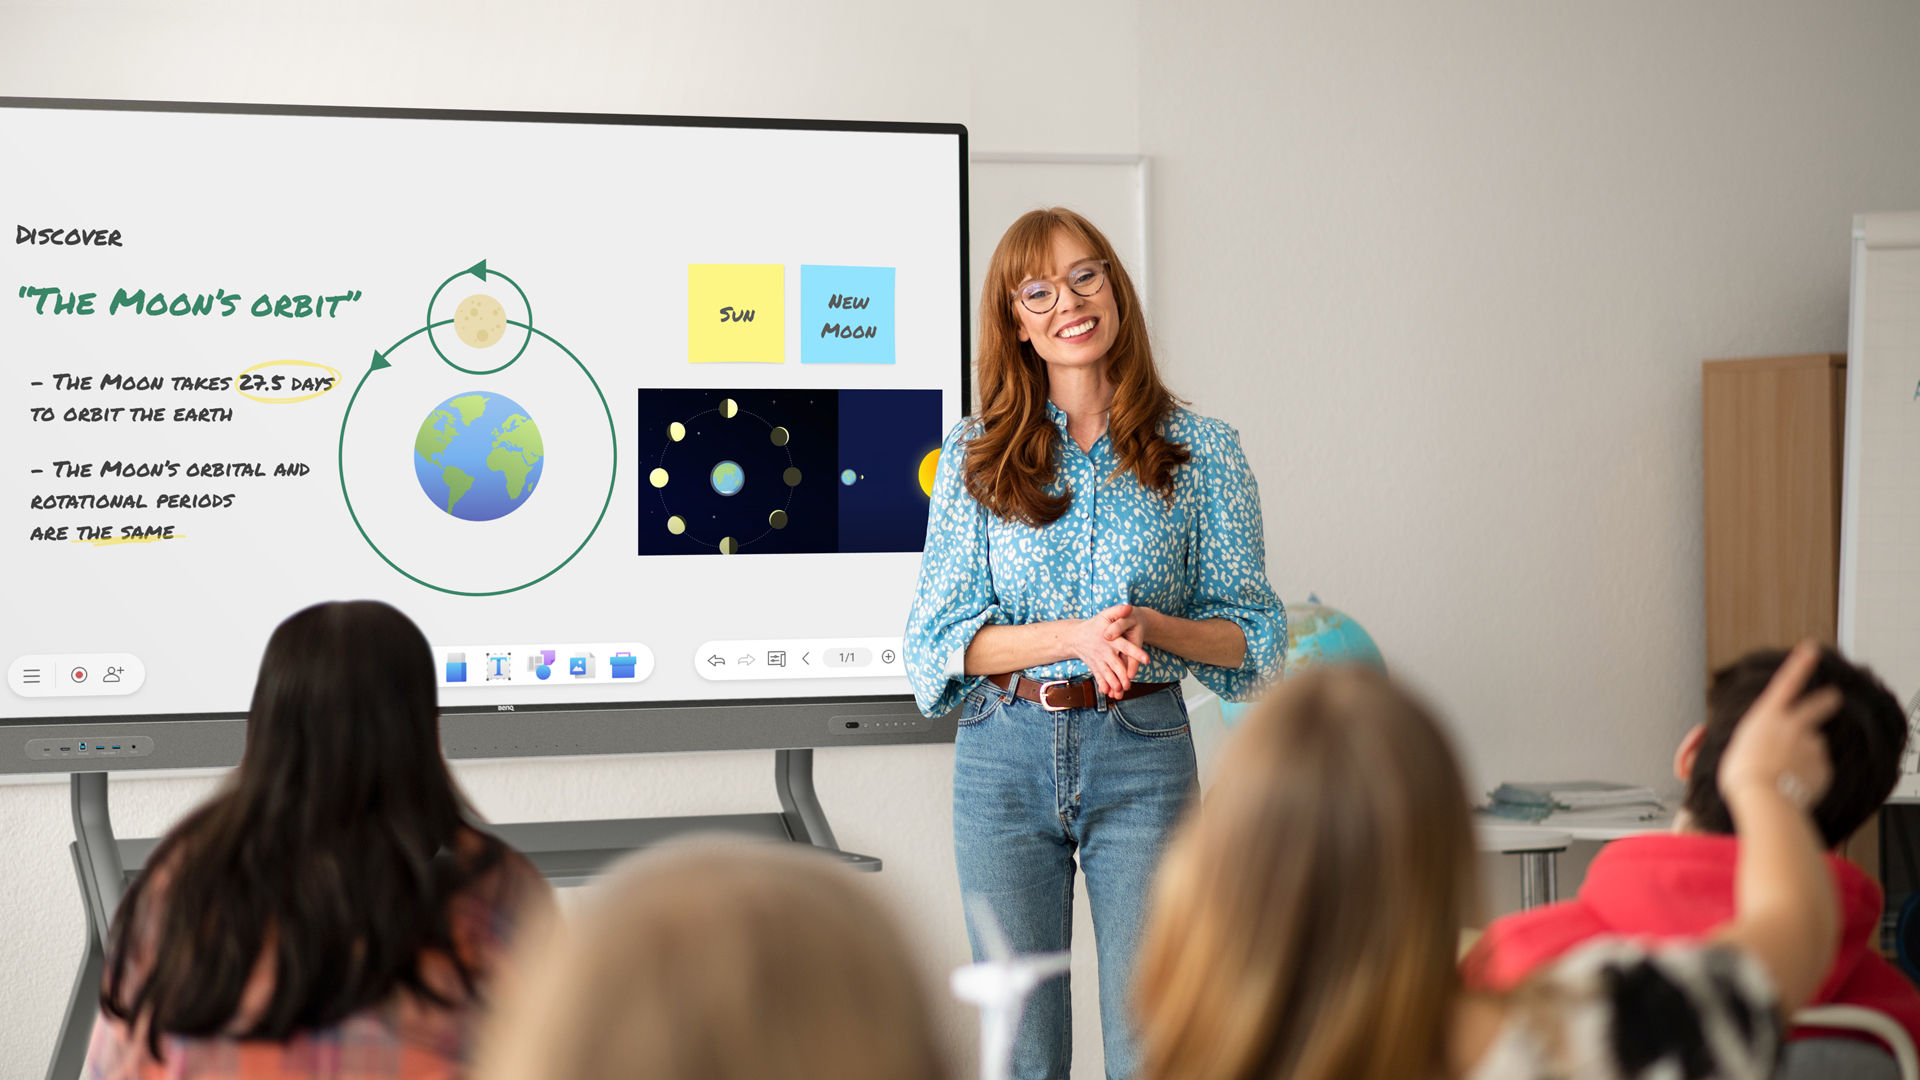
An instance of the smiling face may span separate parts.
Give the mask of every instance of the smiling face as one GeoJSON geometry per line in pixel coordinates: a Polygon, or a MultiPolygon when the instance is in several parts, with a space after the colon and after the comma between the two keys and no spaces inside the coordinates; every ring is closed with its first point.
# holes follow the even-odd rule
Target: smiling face
{"type": "Polygon", "coordinates": [[[1063,230],[1053,233],[1049,264],[1015,286],[1016,298],[1009,298],[1018,326],[1018,340],[1029,343],[1050,368],[1103,367],[1121,325],[1112,282],[1105,282],[1093,296],[1080,296],[1069,284],[1077,283],[1087,269],[1102,270],[1098,255],[1084,241],[1063,230]],[[1053,308],[1044,314],[1033,314],[1018,300],[1017,294],[1034,281],[1047,281],[1059,298],[1053,308]]]}

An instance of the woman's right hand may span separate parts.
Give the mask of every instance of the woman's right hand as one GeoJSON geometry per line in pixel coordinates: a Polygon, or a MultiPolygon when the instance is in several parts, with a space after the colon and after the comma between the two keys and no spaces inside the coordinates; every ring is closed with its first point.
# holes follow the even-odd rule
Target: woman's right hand
{"type": "Polygon", "coordinates": [[[1823,796],[1832,778],[1831,762],[1819,727],[1842,704],[1839,688],[1828,686],[1803,695],[1801,691],[1820,660],[1819,648],[1804,643],[1791,652],[1736,727],[1719,764],[1716,781],[1723,800],[1732,801],[1754,788],[1780,793],[1806,812],[1823,796]]]}
{"type": "Polygon", "coordinates": [[[1111,639],[1107,635],[1114,623],[1130,618],[1134,609],[1130,603],[1111,607],[1073,625],[1064,642],[1073,656],[1086,663],[1099,691],[1109,697],[1117,697],[1130,687],[1133,673],[1150,661],[1143,647],[1125,634],[1111,639]]]}

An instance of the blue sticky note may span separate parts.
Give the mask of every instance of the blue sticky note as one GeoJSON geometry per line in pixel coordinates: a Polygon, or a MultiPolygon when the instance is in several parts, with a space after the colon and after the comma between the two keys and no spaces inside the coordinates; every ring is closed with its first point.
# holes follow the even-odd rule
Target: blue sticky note
{"type": "Polygon", "coordinates": [[[800,317],[801,363],[806,364],[895,364],[895,271],[893,267],[801,266],[801,313],[800,317]]]}

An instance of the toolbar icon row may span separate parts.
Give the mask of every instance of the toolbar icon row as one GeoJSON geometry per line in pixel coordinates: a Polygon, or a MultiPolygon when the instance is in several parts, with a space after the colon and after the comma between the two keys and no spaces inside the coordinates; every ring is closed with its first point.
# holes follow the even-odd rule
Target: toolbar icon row
{"type": "Polygon", "coordinates": [[[446,645],[434,647],[442,665],[442,684],[449,687],[581,683],[602,683],[645,680],[653,671],[653,656],[644,645],[605,642],[567,645],[446,645]]]}
{"type": "Polygon", "coordinates": [[[8,684],[15,694],[24,697],[114,696],[132,694],[142,687],[145,675],[144,665],[137,656],[125,653],[89,653],[85,654],[42,654],[17,657],[8,668],[8,684]]]}
{"type": "Polygon", "coordinates": [[[707,641],[697,648],[693,664],[701,676],[710,681],[731,681],[761,679],[880,677],[906,675],[900,655],[901,640],[894,638],[776,639],[707,641]]]}

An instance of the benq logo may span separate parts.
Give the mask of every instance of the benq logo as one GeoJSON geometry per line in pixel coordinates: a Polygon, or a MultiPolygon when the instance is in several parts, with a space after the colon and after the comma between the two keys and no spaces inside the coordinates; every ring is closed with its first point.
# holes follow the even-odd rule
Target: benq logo
{"type": "Polygon", "coordinates": [[[514,711],[515,707],[512,705],[500,705],[496,707],[498,711],[507,712],[514,711]]]}

